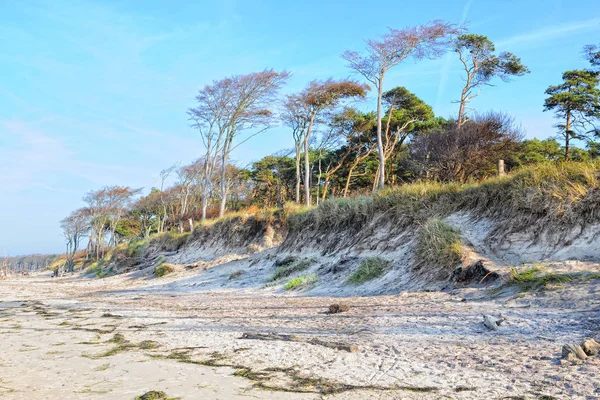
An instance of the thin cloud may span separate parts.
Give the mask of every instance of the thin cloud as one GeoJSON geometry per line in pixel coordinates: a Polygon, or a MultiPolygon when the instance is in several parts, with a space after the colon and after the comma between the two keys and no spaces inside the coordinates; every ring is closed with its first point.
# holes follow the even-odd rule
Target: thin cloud
{"type": "MultiPolygon", "coordinates": [[[[442,68],[440,72],[440,80],[436,99],[435,108],[438,111],[441,105],[441,101],[445,93],[451,65],[453,61],[453,54],[447,54],[444,58],[444,62],[442,68]]],[[[466,23],[469,12],[474,0],[467,0],[463,9],[459,25],[463,26],[466,23]]]]}
{"type": "Polygon", "coordinates": [[[584,21],[571,22],[547,28],[543,28],[532,32],[514,35],[514,36],[496,42],[498,48],[508,47],[512,48],[520,46],[525,46],[533,44],[539,45],[541,42],[545,42],[548,46],[552,45],[551,39],[558,38],[581,33],[588,31],[596,31],[600,30],[600,18],[595,18],[584,21]]]}

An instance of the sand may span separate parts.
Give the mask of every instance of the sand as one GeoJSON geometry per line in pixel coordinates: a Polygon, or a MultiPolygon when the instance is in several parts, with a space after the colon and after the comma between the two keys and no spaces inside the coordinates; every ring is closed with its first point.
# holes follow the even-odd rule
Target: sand
{"type": "Polygon", "coordinates": [[[482,297],[482,290],[466,289],[449,292],[406,292],[392,296],[334,298],[280,293],[260,288],[195,291],[173,285],[173,278],[163,280],[171,284],[157,285],[160,281],[125,275],[105,279],[67,278],[53,279],[47,274],[0,282],[0,395],[4,399],[132,399],[152,389],[183,399],[227,399],[250,398],[273,399],[441,399],[550,398],[589,399],[600,398],[600,360],[594,357],[581,364],[560,362],[562,344],[600,335],[600,283],[570,284],[542,292],[482,297]],[[242,339],[243,332],[292,334],[295,341],[270,341],[242,339]],[[499,331],[489,331],[482,325],[482,313],[508,317],[499,331]],[[308,343],[315,338],[322,341],[358,345],[359,351],[351,352],[308,343]],[[325,311],[332,302],[345,302],[351,307],[347,313],[329,315],[325,311]],[[108,340],[120,333],[130,347],[114,354],[104,354],[118,346],[108,340]],[[156,348],[138,348],[142,341],[155,341],[156,348]]]}

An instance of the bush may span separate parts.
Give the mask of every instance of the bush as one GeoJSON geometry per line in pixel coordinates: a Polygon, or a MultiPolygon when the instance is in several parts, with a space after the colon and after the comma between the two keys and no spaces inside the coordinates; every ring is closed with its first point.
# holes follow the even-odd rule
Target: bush
{"type": "Polygon", "coordinates": [[[354,271],[348,279],[348,282],[354,284],[361,284],[376,278],[384,274],[390,265],[390,261],[377,257],[373,257],[371,258],[367,258],[363,260],[356,271],[354,271]]]}
{"type": "Polygon", "coordinates": [[[269,281],[275,281],[283,278],[288,277],[295,273],[303,271],[307,269],[311,266],[312,262],[311,260],[305,258],[303,259],[297,259],[294,257],[289,257],[280,262],[275,264],[280,266],[275,270],[274,274],[269,281]]]}
{"type": "Polygon", "coordinates": [[[174,271],[174,267],[170,264],[169,264],[162,262],[159,266],[155,268],[154,273],[157,278],[162,277],[174,271]]]}
{"type": "Polygon", "coordinates": [[[458,266],[462,260],[462,246],[459,232],[441,220],[436,218],[428,219],[419,230],[415,256],[417,269],[424,267],[439,267],[445,269],[452,269],[458,266]]]}
{"type": "Polygon", "coordinates": [[[126,253],[127,257],[140,257],[147,246],[149,241],[148,239],[137,239],[129,242],[127,246],[126,253]]]}
{"type": "Polygon", "coordinates": [[[293,290],[314,285],[318,282],[318,278],[315,273],[299,276],[289,281],[285,286],[285,290],[293,290]]]}

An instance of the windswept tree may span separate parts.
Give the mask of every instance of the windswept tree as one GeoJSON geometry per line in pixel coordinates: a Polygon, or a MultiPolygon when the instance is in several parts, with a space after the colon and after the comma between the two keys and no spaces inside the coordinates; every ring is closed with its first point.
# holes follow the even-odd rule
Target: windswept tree
{"type": "Polygon", "coordinates": [[[295,203],[300,204],[301,174],[301,162],[302,146],[307,130],[309,123],[308,115],[309,115],[308,105],[303,100],[301,96],[296,94],[286,96],[283,106],[282,116],[281,117],[284,124],[292,129],[292,135],[294,140],[295,160],[295,203]]]}
{"type": "Polygon", "coordinates": [[[588,45],[584,47],[584,57],[589,61],[592,66],[593,67],[600,68],[600,45],[588,45]]]}
{"type": "Polygon", "coordinates": [[[342,100],[358,97],[364,98],[368,90],[370,90],[369,86],[352,80],[341,80],[337,81],[330,78],[325,81],[314,80],[298,95],[304,106],[303,108],[304,112],[303,117],[307,124],[306,131],[303,138],[304,150],[304,180],[305,202],[307,206],[311,206],[310,185],[310,171],[309,142],[315,125],[319,117],[324,111],[332,109],[339,105],[342,100]]]}
{"type": "MultiPolygon", "coordinates": [[[[237,75],[214,82],[201,90],[196,98],[198,105],[187,111],[193,121],[193,126],[197,128],[201,135],[205,148],[205,153],[203,159],[205,164],[202,172],[204,185],[203,192],[203,200],[210,195],[216,164],[220,161],[221,169],[220,190],[221,202],[219,212],[220,217],[224,214],[227,200],[227,181],[226,177],[228,161],[232,150],[252,137],[261,133],[268,129],[273,119],[273,113],[270,109],[280,88],[284,85],[289,77],[289,72],[277,72],[271,69],[263,71],[244,75],[237,75]],[[242,139],[242,133],[250,132],[242,139]]],[[[206,204],[203,204],[203,219],[206,218],[206,204]]]]}
{"type": "MultiPolygon", "coordinates": [[[[384,164],[380,164],[377,170],[373,187],[375,189],[380,178],[379,177],[382,170],[381,165],[386,165],[391,158],[398,154],[397,150],[401,147],[410,135],[414,133],[419,129],[425,127],[428,122],[433,120],[434,116],[432,108],[415,95],[403,87],[397,87],[388,91],[383,94],[383,101],[387,109],[385,117],[385,130],[383,136],[383,144],[384,164]]],[[[388,176],[383,177],[388,181],[388,176]]]]}
{"type": "Polygon", "coordinates": [[[61,228],[63,229],[63,233],[66,240],[66,268],[68,272],[72,272],[74,269],[74,261],[75,255],[79,248],[81,241],[90,232],[90,215],[89,210],[82,208],[74,211],[67,217],[61,221],[61,228]]]}
{"type": "Polygon", "coordinates": [[[109,246],[117,246],[119,241],[116,232],[117,226],[128,210],[128,208],[131,204],[134,196],[140,193],[142,189],[133,189],[129,187],[114,185],[116,186],[107,186],[100,191],[105,198],[106,210],[106,215],[110,232],[109,246]]]}
{"type": "Polygon", "coordinates": [[[451,45],[451,37],[461,33],[461,29],[452,24],[437,20],[426,24],[399,30],[393,29],[376,40],[368,40],[365,54],[354,51],[347,51],[341,55],[348,63],[349,67],[363,76],[377,88],[377,143],[380,166],[380,172],[378,188],[383,189],[385,182],[385,158],[382,134],[382,108],[384,79],[387,71],[396,66],[406,59],[411,57],[416,60],[437,58],[443,55],[451,45]]]}
{"type": "Polygon", "coordinates": [[[600,116],[600,90],[598,86],[600,82],[598,73],[588,70],[571,70],[563,73],[563,83],[549,87],[545,92],[549,96],[544,102],[544,111],[554,111],[557,118],[561,121],[556,126],[559,130],[559,134],[564,141],[564,157],[567,161],[570,157],[571,139],[586,139],[592,121],[600,116]]]}
{"type": "Polygon", "coordinates": [[[507,83],[511,76],[521,76],[529,72],[528,68],[524,66],[519,58],[509,52],[503,52],[497,55],[495,53],[495,44],[489,40],[487,36],[474,34],[464,34],[459,36],[454,43],[454,50],[458,55],[464,69],[464,86],[461,93],[460,104],[458,118],[458,128],[464,123],[466,118],[465,113],[466,107],[469,101],[478,96],[481,90],[485,86],[493,86],[490,82],[495,76],[507,83]]]}

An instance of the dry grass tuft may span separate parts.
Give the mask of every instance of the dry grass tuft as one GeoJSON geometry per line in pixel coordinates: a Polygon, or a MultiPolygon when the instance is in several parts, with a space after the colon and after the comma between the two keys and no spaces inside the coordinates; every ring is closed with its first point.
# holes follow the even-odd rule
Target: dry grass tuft
{"type": "Polygon", "coordinates": [[[439,268],[443,270],[451,270],[457,267],[461,262],[462,246],[459,232],[438,218],[433,218],[426,221],[424,225],[419,229],[417,245],[415,251],[415,269],[430,268],[439,268]]]}

